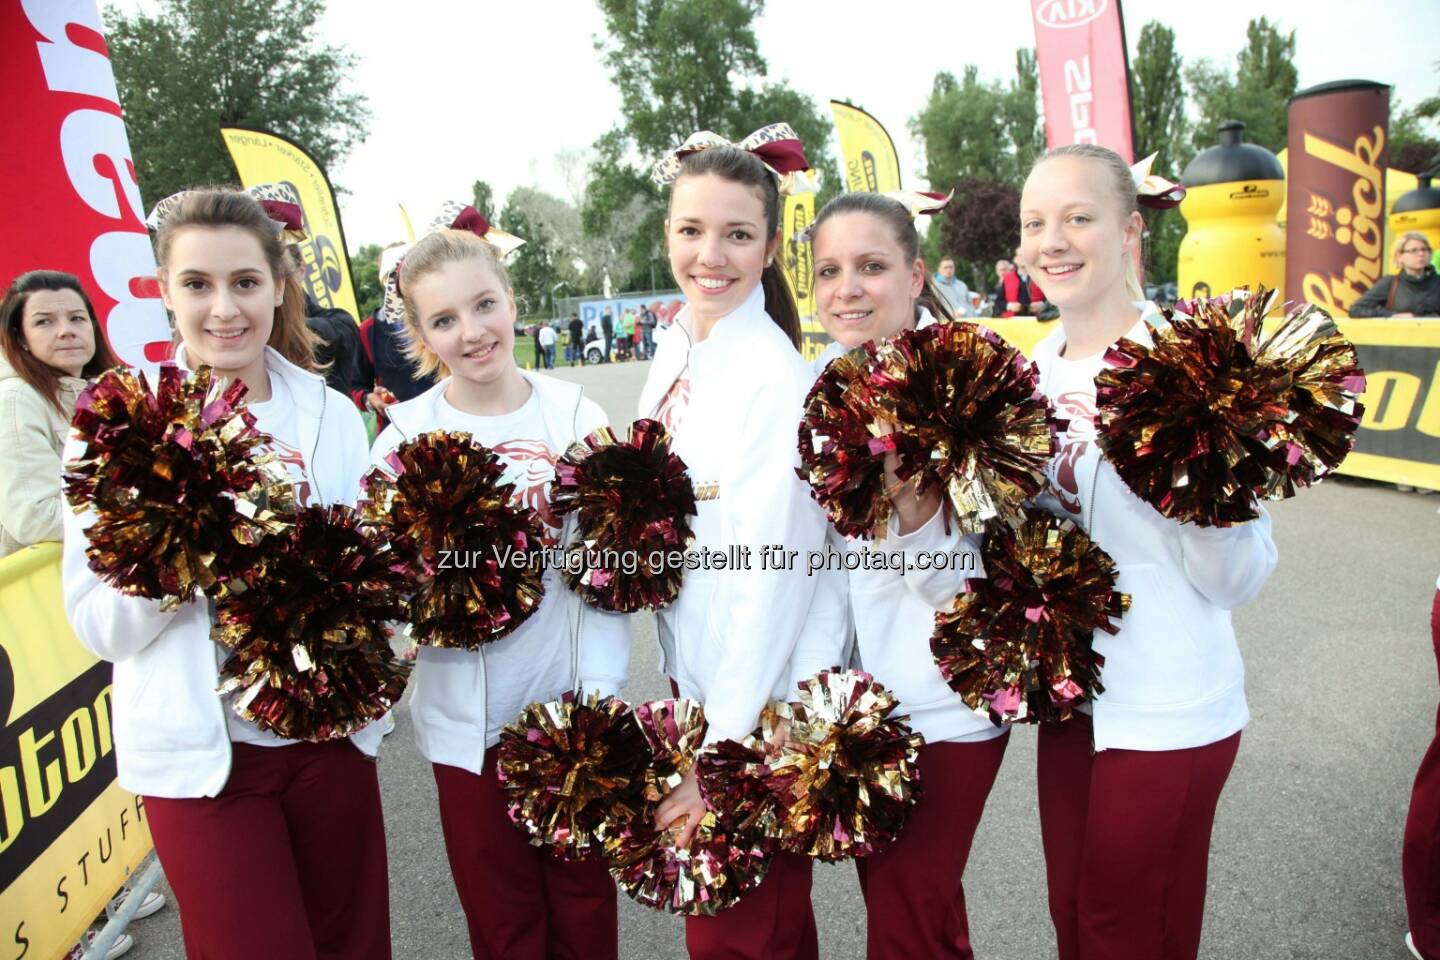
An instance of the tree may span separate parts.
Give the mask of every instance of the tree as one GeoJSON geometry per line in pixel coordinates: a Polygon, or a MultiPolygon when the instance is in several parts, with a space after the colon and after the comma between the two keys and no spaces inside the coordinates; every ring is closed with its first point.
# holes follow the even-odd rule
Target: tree
{"type": "Polygon", "coordinates": [[[1277,153],[1287,145],[1288,102],[1297,89],[1298,75],[1293,62],[1296,48],[1295,32],[1283,35],[1263,16],[1247,25],[1247,46],[1237,55],[1238,69],[1233,79],[1225,70],[1204,59],[1192,65],[1184,71],[1199,117],[1193,132],[1192,145],[1197,152],[1215,144],[1219,124],[1231,119],[1245,122],[1247,139],[1277,153]]]}
{"type": "MultiPolygon", "coordinates": [[[[1398,102],[1394,106],[1394,114],[1390,127],[1390,165],[1394,168],[1417,174],[1435,169],[1440,163],[1440,137],[1437,133],[1435,119],[1440,116],[1440,94],[1425,99],[1411,109],[1401,110],[1398,102]]],[[[1440,61],[1435,67],[1440,71],[1440,61]]]]}
{"type": "Polygon", "coordinates": [[[493,190],[487,182],[482,180],[476,180],[472,185],[472,207],[489,221],[495,221],[495,208],[493,190]]]}
{"type": "Polygon", "coordinates": [[[499,219],[499,227],[527,241],[514,255],[509,267],[510,278],[522,313],[545,314],[552,308],[557,286],[562,283],[571,288],[570,293],[578,292],[577,250],[581,237],[579,212],[567,201],[531,187],[518,187],[509,194],[499,219]]]}
{"type": "Polygon", "coordinates": [[[921,141],[926,154],[926,176],[932,189],[943,191],[969,177],[1019,184],[1044,148],[1044,131],[1038,105],[1039,83],[1034,51],[1021,49],[1016,53],[1016,74],[1008,86],[981,80],[977,66],[967,66],[960,80],[946,70],[936,75],[927,104],[910,122],[911,134],[921,141]]]}
{"type": "Polygon", "coordinates": [[[163,0],[158,14],[126,13],[111,7],[105,13],[107,40],[142,193],[152,202],[190,186],[235,181],[235,175],[218,129],[229,124],[268,128],[301,144],[322,167],[333,168],[363,136],[369,117],[365,96],[350,87],[349,79],[356,57],[338,47],[318,42],[316,24],[324,9],[324,0],[163,0]]]}
{"type": "Polygon", "coordinates": [[[360,247],[351,258],[352,280],[360,316],[356,318],[357,322],[361,322],[375,311],[381,303],[383,291],[379,282],[378,269],[378,261],[383,248],[380,244],[367,244],[360,247]]]}
{"type": "Polygon", "coordinates": [[[940,245],[942,252],[956,257],[958,272],[977,290],[987,290],[996,280],[993,270],[994,260],[1011,258],[1019,238],[1019,218],[1020,190],[1014,184],[969,175],[956,185],[956,199],[940,219],[940,245]],[[958,262],[963,262],[969,269],[960,268],[958,262]]]}
{"type": "MultiPolygon", "coordinates": [[[[1175,46],[1174,31],[1153,20],[1142,27],[1135,56],[1131,63],[1132,113],[1135,135],[1135,155],[1137,159],[1156,153],[1155,171],[1175,179],[1195,153],[1186,139],[1185,96],[1183,81],[1183,61],[1175,46]]],[[[1170,280],[1176,276],[1179,247],[1186,229],[1185,221],[1177,210],[1144,211],[1149,233],[1148,246],[1147,276],[1157,280],[1170,280]]]]}

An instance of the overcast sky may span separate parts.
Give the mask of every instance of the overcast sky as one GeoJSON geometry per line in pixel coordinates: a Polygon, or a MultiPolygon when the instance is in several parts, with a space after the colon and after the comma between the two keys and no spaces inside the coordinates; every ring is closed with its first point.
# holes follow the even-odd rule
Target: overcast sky
{"type": "MultiPolygon", "coordinates": [[[[487,180],[501,198],[516,186],[533,185],[565,197],[568,192],[554,157],[562,151],[586,147],[617,122],[621,103],[593,46],[604,20],[588,0],[402,0],[333,0],[323,24],[326,40],[346,46],[360,57],[352,83],[368,96],[373,115],[365,140],[330,175],[351,192],[340,202],[349,247],[404,238],[396,204],[404,203],[416,223],[427,220],[444,199],[466,199],[475,178],[487,180]]],[[[1016,48],[1034,46],[1029,0],[885,0],[879,3],[842,0],[771,0],[756,29],[771,78],[784,79],[822,104],[846,97],[875,115],[895,139],[907,187],[922,182],[923,160],[906,123],[923,106],[936,73],[976,64],[985,79],[1009,79],[1016,48]]],[[[1285,31],[1296,30],[1300,87],[1349,77],[1392,83],[1396,100],[1408,106],[1440,89],[1437,0],[1344,2],[1207,0],[1201,3],[1124,0],[1123,9],[1131,55],[1143,24],[1157,19],[1173,29],[1187,63],[1206,56],[1233,68],[1249,19],[1263,11],[1285,31]]],[[[123,0],[121,7],[155,7],[155,0],[123,0]]],[[[750,131],[719,131],[735,137],[750,131]]]]}

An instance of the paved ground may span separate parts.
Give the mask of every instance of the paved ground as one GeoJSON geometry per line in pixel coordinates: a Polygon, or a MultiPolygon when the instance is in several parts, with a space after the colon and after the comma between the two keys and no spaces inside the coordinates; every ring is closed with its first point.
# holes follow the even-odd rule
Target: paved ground
{"type": "MultiPolygon", "coordinates": [[[[1273,510],[1282,564],[1259,600],[1235,615],[1246,659],[1252,719],[1220,808],[1215,830],[1203,958],[1218,960],[1404,960],[1405,921],[1399,867],[1401,836],[1412,775],[1433,729],[1437,677],[1428,639],[1428,610],[1440,561],[1440,497],[1422,497],[1375,485],[1337,480],[1273,510]]],[[[1033,730],[1016,730],[976,840],[966,880],[976,955],[984,960],[1043,960],[1054,957],[1035,807],[1033,730]]],[[[400,707],[398,731],[387,740],[381,767],[391,867],[394,944],[397,960],[459,960],[470,955],[443,851],[431,774],[414,748],[407,709],[400,707]]],[[[863,957],[865,917],[852,867],[819,865],[814,894],[824,958],[863,957]]],[[[622,897],[621,944],[626,958],[683,958],[682,921],[637,907],[622,897]]],[[[647,363],[558,372],[583,383],[618,425],[630,421],[647,363]]],[[[665,694],[656,666],[653,620],[637,616],[630,695],[642,700],[665,694]]],[[[138,958],[182,958],[177,913],[168,909],[135,925],[138,958]]]]}

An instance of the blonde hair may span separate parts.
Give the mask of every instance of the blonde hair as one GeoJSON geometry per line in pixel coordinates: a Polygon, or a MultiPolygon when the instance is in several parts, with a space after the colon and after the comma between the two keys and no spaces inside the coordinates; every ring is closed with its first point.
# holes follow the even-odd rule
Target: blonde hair
{"type": "MultiPolygon", "coordinates": [[[[1059,157],[1074,157],[1097,162],[1104,167],[1111,189],[1112,197],[1118,205],[1122,222],[1127,224],[1131,214],[1138,212],[1137,191],[1129,166],[1120,155],[1109,149],[1095,144],[1077,143],[1053,148],[1037,159],[1031,170],[1032,175],[1046,161],[1059,157]]],[[[1146,299],[1143,287],[1141,286],[1133,257],[1126,255],[1125,260],[1125,280],[1127,296],[1134,302],[1146,299]]]]}
{"type": "Polygon", "coordinates": [[[185,192],[157,229],[156,256],[160,267],[168,271],[170,255],[175,236],[186,228],[238,227],[254,236],[260,245],[275,282],[284,289],[283,302],[275,308],[272,329],[267,343],[292,363],[306,370],[321,372],[326,368],[316,362],[315,349],[318,339],[306,323],[304,291],[287,256],[286,248],[274,223],[257,200],[245,192],[224,188],[204,188],[185,192]]]}
{"type": "Polygon", "coordinates": [[[1392,244],[1391,253],[1391,262],[1397,269],[1401,269],[1399,265],[1399,259],[1402,250],[1408,242],[1417,240],[1425,244],[1427,248],[1432,247],[1429,238],[1423,233],[1416,231],[1407,231],[1399,236],[1392,244]]]}
{"type": "Polygon", "coordinates": [[[419,318],[408,290],[412,288],[415,281],[449,263],[477,261],[491,268],[513,305],[513,292],[508,274],[494,246],[482,238],[468,231],[448,229],[435,232],[418,241],[404,256],[397,268],[401,297],[404,304],[404,322],[407,334],[405,352],[421,378],[434,374],[440,379],[452,373],[436,353],[426,346],[421,335],[419,318]]]}

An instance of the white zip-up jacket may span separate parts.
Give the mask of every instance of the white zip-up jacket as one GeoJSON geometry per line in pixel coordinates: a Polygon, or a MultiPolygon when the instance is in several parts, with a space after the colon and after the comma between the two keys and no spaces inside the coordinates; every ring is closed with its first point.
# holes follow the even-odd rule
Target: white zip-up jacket
{"type": "MultiPolygon", "coordinates": [[[[826,571],[817,587],[817,600],[833,591],[841,594],[864,670],[894,693],[900,702],[897,712],[909,715],[911,728],[923,735],[927,743],[988,740],[1007,732],[993,724],[985,713],[973,711],[947,684],[932,655],[930,645],[936,611],[949,610],[968,578],[984,576],[979,554],[980,538],[961,534],[953,523],[947,524],[941,509],[929,521],[907,535],[899,535],[898,518],[892,517],[884,540],[847,539],[828,524],[828,543],[836,552],[863,553],[867,551],[902,554],[906,568],[903,573],[892,569],[865,569],[826,571]],[[943,555],[946,567],[933,562],[943,555]]],[[[838,342],[830,345],[814,363],[813,372],[819,377],[831,360],[845,352],[838,342]]],[[[916,328],[928,327],[937,321],[922,307],[916,328]]]]}
{"type": "MultiPolygon", "coordinates": [[[[79,514],[65,510],[62,573],[66,614],[79,641],[99,657],[113,663],[113,724],[119,783],[127,790],[146,796],[185,798],[219,795],[229,777],[232,748],[225,713],[228,708],[216,690],[227,651],[210,639],[210,603],[204,600],[186,602],[174,611],[162,612],[158,601],[124,595],[102,582],[86,565],[87,530],[96,518],[92,510],[79,514]]],[[[323,378],[293,365],[272,348],[266,348],[266,371],[284,381],[294,399],[306,468],[318,503],[354,505],[368,460],[365,427],[349,399],[327,387],[323,378]]],[[[375,756],[382,734],[380,723],[372,723],[349,738],[367,755],[375,756]]],[[[83,454],[84,447],[73,437],[66,446],[66,461],[83,454]]],[[[176,361],[184,365],[184,348],[179,349],[176,361]]]]}
{"type": "Polygon", "coordinates": [[[34,543],[60,539],[65,505],[62,490],[62,452],[78,396],[87,384],[82,378],[61,375],[58,394],[64,414],[24,380],[0,354],[0,450],[5,451],[5,462],[0,467],[0,558],[34,543]]]}
{"type": "MultiPolygon", "coordinates": [[[[1095,633],[1095,649],[1106,658],[1099,677],[1105,689],[1092,703],[1095,749],[1167,750],[1197,747],[1222,740],[1242,729],[1248,721],[1243,666],[1229,612],[1257,596],[1278,561],[1268,513],[1262,510],[1258,520],[1222,529],[1172,521],[1133,494],[1093,442],[1064,466],[1067,485],[1074,484],[1062,502],[1053,483],[1064,449],[1051,464],[1051,492],[1039,501],[1055,513],[1075,520],[1113,558],[1118,570],[1117,589],[1132,597],[1117,634],[1095,633]]],[[[1063,325],[1036,346],[1033,358],[1039,368],[1042,390],[1055,402],[1060,419],[1076,416],[1075,403],[1084,404],[1081,390],[1061,397],[1062,364],[1073,362],[1059,356],[1065,342],[1063,325]]],[[[1144,315],[1125,336],[1140,343],[1153,344],[1147,320],[1155,315],[1153,305],[1141,303],[1144,315]]],[[[1093,381],[1088,402],[1093,406],[1093,381]]]]}
{"type": "Polygon", "coordinates": [[[796,472],[799,465],[796,428],[813,378],[808,365],[765,311],[763,291],[758,286],[741,306],[718,322],[704,341],[692,344],[690,307],[684,307],[660,341],[639,405],[641,417],[653,417],[678,379],[689,380],[688,402],[674,435],[674,451],[683,459],[697,488],[718,483],[717,497],[699,500],[692,552],[749,548],[749,569],[686,569],[680,596],[657,616],[665,672],[678,683],[682,695],[703,701],[709,726],[707,741],[744,738],[754,727],[763,706],[771,696],[788,699],[792,680],[805,668],[791,664],[806,625],[815,583],[804,571],[808,554],[822,547],[826,520],[796,472]],[[788,569],[762,569],[761,549],[771,544],[796,553],[788,569]]]}
{"type": "MultiPolygon", "coordinates": [[[[474,651],[420,646],[412,679],[410,707],[418,748],[428,761],[461,768],[479,776],[486,755],[486,661],[484,649],[474,651]]],[[[557,698],[567,690],[617,696],[627,680],[631,643],[628,616],[594,609],[566,586],[558,570],[548,568],[544,574],[545,595],[542,604],[565,604],[571,654],[568,674],[548,678],[557,698]]],[[[580,386],[556,378],[521,371],[537,396],[550,448],[560,454],[609,421],[598,405],[584,396],[580,386]]],[[[376,440],[371,462],[389,471],[384,457],[408,440],[437,428],[439,404],[449,383],[448,377],[415,398],[386,408],[391,423],[376,440]]],[[[537,614],[504,639],[522,645],[527,634],[543,619],[537,614]]],[[[560,543],[572,541],[576,516],[566,516],[560,543]]]]}

